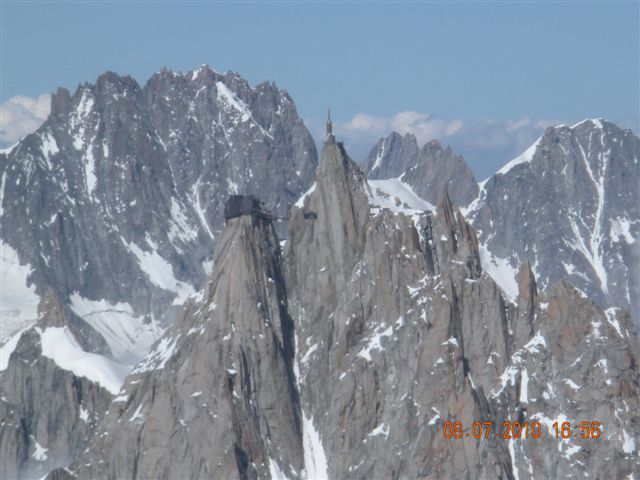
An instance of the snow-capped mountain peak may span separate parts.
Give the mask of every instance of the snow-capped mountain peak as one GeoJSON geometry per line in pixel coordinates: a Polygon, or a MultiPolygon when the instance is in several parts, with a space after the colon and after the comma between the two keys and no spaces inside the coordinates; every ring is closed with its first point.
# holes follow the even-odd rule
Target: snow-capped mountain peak
{"type": "Polygon", "coordinates": [[[633,133],[603,119],[588,119],[571,126],[562,125],[547,128],[542,136],[520,156],[508,163],[494,175],[483,182],[478,196],[465,211],[478,231],[483,248],[515,273],[518,265],[526,260],[530,261],[542,287],[546,288],[565,278],[592,297],[602,306],[620,306],[639,312],[640,282],[637,271],[640,260],[637,242],[640,237],[640,163],[640,141],[633,133]]]}

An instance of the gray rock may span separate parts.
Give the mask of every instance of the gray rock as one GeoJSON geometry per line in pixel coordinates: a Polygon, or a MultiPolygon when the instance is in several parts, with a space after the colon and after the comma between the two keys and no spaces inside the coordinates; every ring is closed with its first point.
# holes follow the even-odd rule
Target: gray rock
{"type": "Polygon", "coordinates": [[[577,301],[573,288],[555,289],[554,305],[564,305],[567,311],[549,321],[552,301],[539,302],[535,279],[527,265],[522,268],[520,302],[516,307],[505,301],[501,289],[481,270],[478,243],[475,232],[445,194],[435,214],[425,218],[421,240],[410,217],[385,210],[369,214],[367,187],[357,168],[329,137],[324,149],[314,191],[293,211],[286,255],[289,298],[298,340],[299,384],[303,412],[318,430],[328,462],[329,478],[554,478],[570,475],[604,478],[638,471],[631,446],[639,437],[634,422],[613,407],[604,410],[587,396],[568,407],[572,393],[560,388],[576,359],[591,342],[589,329],[573,326],[590,325],[594,315],[601,320],[602,342],[619,346],[599,348],[594,362],[582,365],[584,393],[588,394],[588,385],[600,385],[602,378],[593,369],[594,363],[619,365],[615,371],[610,366],[605,383],[614,390],[626,389],[614,403],[625,401],[633,415],[635,402],[630,402],[638,382],[636,339],[626,323],[619,319],[622,337],[605,328],[605,315],[589,301],[577,301]],[[443,438],[443,421],[461,421],[467,434],[474,421],[491,421],[499,431],[503,421],[525,420],[539,412],[565,413],[571,421],[602,420],[611,434],[606,449],[593,443],[587,453],[602,448],[593,462],[565,461],[571,446],[550,437],[546,426],[541,445],[492,437],[484,442],[469,437],[447,440],[443,438]],[[539,335],[555,340],[571,334],[574,340],[531,361],[530,372],[536,372],[536,382],[544,382],[546,371],[553,371],[558,385],[542,411],[522,409],[527,402],[517,389],[523,381],[515,369],[524,352],[535,351],[539,335]],[[602,459],[621,458],[621,466],[613,467],[602,459]]]}
{"type": "Polygon", "coordinates": [[[371,150],[364,163],[364,168],[370,178],[379,179],[397,178],[404,174],[406,171],[417,164],[421,153],[415,135],[408,133],[403,136],[393,130],[386,138],[381,138],[378,142],[371,150]]]}
{"type": "Polygon", "coordinates": [[[222,207],[229,193],[258,193],[277,217],[276,227],[284,233],[289,207],[310,185],[317,162],[315,146],[288,93],[267,82],[252,88],[236,73],[219,74],[205,66],[182,75],[166,70],[153,75],[142,88],[135,80],[108,72],[100,76],[95,84],[82,84],[73,95],[61,88],[53,95],[51,117],[34,133],[25,137],[8,155],[0,157],[0,176],[3,185],[0,214],[0,240],[17,251],[21,263],[30,265],[32,272],[28,278],[40,296],[53,285],[66,304],[73,294],[94,301],[104,299],[115,307],[120,302],[130,304],[136,317],[152,317],[165,326],[172,322],[186,297],[200,288],[211,269],[210,260],[214,242],[223,227],[222,207]]]}
{"type": "Polygon", "coordinates": [[[22,334],[15,349],[11,354],[7,368],[0,372],[0,454],[0,477],[22,479],[40,478],[55,467],[64,466],[82,454],[97,425],[107,410],[113,397],[109,391],[92,381],[62,368],[52,359],[42,354],[41,333],[49,328],[66,328],[80,345],[95,353],[108,354],[108,348],[103,344],[93,344],[94,340],[102,338],[80,319],[75,317],[50,290],[39,304],[39,323],[22,334]]]}
{"type": "Polygon", "coordinates": [[[178,321],[159,341],[148,357],[129,375],[121,394],[111,405],[107,416],[89,449],[70,469],[81,478],[235,478],[248,479],[273,477],[278,471],[290,478],[300,478],[304,467],[302,447],[300,409],[293,368],[294,350],[294,333],[292,320],[289,316],[278,242],[270,219],[256,215],[244,215],[229,220],[217,243],[214,271],[200,300],[188,303],[178,321]]]}
{"type": "Polygon", "coordinates": [[[393,131],[388,137],[381,139],[371,151],[365,161],[365,170],[370,179],[378,179],[399,178],[414,189],[416,194],[435,205],[439,202],[443,194],[447,189],[455,205],[467,206],[478,195],[478,186],[473,174],[462,156],[454,154],[450,147],[443,148],[439,141],[435,140],[429,141],[420,150],[414,135],[408,134],[401,136],[393,131]]]}
{"type": "Polygon", "coordinates": [[[551,288],[548,294],[541,297],[533,325],[536,334],[528,343],[515,351],[499,383],[488,395],[503,418],[530,422],[539,421],[543,429],[540,440],[524,439],[509,441],[513,469],[519,473],[519,478],[627,478],[638,475],[640,468],[637,446],[640,438],[638,355],[640,351],[638,338],[628,313],[620,310],[603,313],[591,300],[563,281],[551,288]],[[570,439],[556,438],[554,421],[561,423],[568,421],[572,431],[570,439]],[[594,422],[599,422],[601,434],[599,438],[590,437],[594,422]],[[583,431],[581,422],[588,425],[583,431]]]}
{"type": "Polygon", "coordinates": [[[520,348],[532,338],[533,334],[533,323],[536,317],[536,312],[539,306],[537,284],[529,262],[526,262],[521,265],[518,276],[518,289],[519,293],[517,303],[517,315],[514,322],[513,330],[515,347],[520,348]]]}
{"type": "MultiPolygon", "coordinates": [[[[314,185],[291,210],[284,258],[269,215],[258,212],[231,218],[217,239],[214,269],[200,295],[188,301],[178,319],[130,375],[91,438],[87,451],[76,457],[68,470],[54,473],[67,478],[326,478],[524,479],[576,477],[617,478],[640,474],[637,447],[640,443],[639,344],[628,311],[611,308],[605,311],[568,283],[559,283],[542,293],[531,262],[520,266],[517,303],[507,301],[502,290],[483,268],[481,245],[474,229],[444,190],[434,212],[378,208],[364,174],[329,130],[314,185]],[[503,421],[541,423],[541,439],[472,438],[473,422],[493,422],[493,433],[503,434],[503,421]],[[600,439],[555,439],[553,421],[598,422],[603,426],[600,439]],[[444,438],[446,421],[463,423],[462,438],[444,438]]],[[[26,347],[26,341],[16,351],[37,359],[37,346],[26,347]]],[[[9,363],[17,364],[20,358],[14,353],[9,363]]]]}
{"type": "MultiPolygon", "coordinates": [[[[289,206],[309,187],[317,161],[315,147],[288,94],[268,82],[252,88],[236,73],[218,74],[205,66],[183,75],[164,70],[152,77],[142,89],[132,78],[105,72],[94,85],[82,84],[73,95],[61,88],[53,95],[51,115],[39,130],[23,139],[8,155],[0,154],[0,241],[17,252],[21,264],[29,264],[31,272],[23,281],[33,284],[41,300],[39,328],[67,326],[73,333],[73,338],[84,351],[112,357],[109,341],[120,335],[120,341],[135,344],[119,359],[127,363],[148,353],[131,337],[147,324],[172,324],[182,302],[202,285],[211,267],[211,252],[223,226],[222,205],[230,192],[258,192],[276,214],[276,227],[285,232],[289,206]],[[107,300],[85,313],[86,322],[70,309],[76,299],[107,300]],[[106,339],[91,326],[98,315],[104,320],[101,332],[109,334],[106,339]],[[128,315],[133,326],[121,325],[123,315],[128,315]],[[54,287],[55,301],[47,292],[54,287]]],[[[10,477],[40,475],[56,465],[66,465],[77,456],[106,407],[96,413],[94,405],[106,399],[92,399],[89,407],[81,405],[85,390],[104,390],[86,378],[79,378],[41,354],[39,331],[31,329],[24,334],[7,369],[1,374],[4,396],[2,416],[2,471],[10,477]],[[30,457],[34,452],[34,437],[48,451],[46,462],[30,457]],[[92,413],[90,426],[78,417],[81,408],[92,413]],[[26,352],[34,357],[27,364],[18,360],[26,352]],[[23,434],[16,435],[16,425],[21,425],[23,434]]],[[[2,311],[3,336],[8,328],[11,312],[2,311]]]]}
{"type": "Polygon", "coordinates": [[[624,130],[609,122],[598,120],[587,120],[572,127],[560,126],[547,129],[541,139],[523,154],[484,182],[480,194],[466,212],[478,233],[481,244],[496,257],[504,259],[514,270],[526,260],[530,263],[541,289],[545,290],[565,278],[604,308],[621,307],[640,313],[640,201],[640,139],[629,130],[624,130]]]}

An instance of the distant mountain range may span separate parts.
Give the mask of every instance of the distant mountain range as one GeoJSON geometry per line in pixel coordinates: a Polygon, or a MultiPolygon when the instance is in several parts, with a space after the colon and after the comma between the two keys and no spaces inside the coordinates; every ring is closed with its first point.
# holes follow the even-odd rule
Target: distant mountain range
{"type": "Polygon", "coordinates": [[[320,157],[288,94],[269,82],[252,88],[238,75],[203,67],[186,73],[158,72],[142,87],[130,78],[107,73],[71,94],[62,88],[52,97],[52,113],[43,126],[0,157],[0,235],[2,258],[0,377],[0,478],[85,478],[364,478],[631,478],[640,475],[640,344],[632,317],[637,314],[640,235],[640,140],[631,132],[599,119],[548,129],[532,147],[479,185],[462,157],[433,140],[420,148],[414,136],[393,134],[377,143],[362,168],[353,162],[329,126],[320,157]],[[272,215],[248,211],[226,220],[223,213],[228,196],[256,194],[272,215]],[[554,422],[601,423],[602,437],[555,437],[554,422]],[[502,438],[504,421],[538,426],[541,439],[502,438]],[[473,439],[474,422],[494,422],[489,439],[473,439]],[[462,422],[461,438],[445,438],[447,422],[462,422]]]}
{"type": "Polygon", "coordinates": [[[640,141],[634,133],[603,120],[586,120],[571,127],[563,125],[546,129],[542,137],[524,152],[478,186],[464,160],[434,141],[418,149],[415,137],[409,134],[402,137],[395,133],[380,141],[372,150],[365,165],[371,178],[398,178],[432,204],[445,188],[454,202],[459,205],[478,233],[483,264],[511,299],[517,297],[517,271],[524,261],[530,262],[540,287],[545,290],[563,279],[568,280],[604,308],[626,308],[635,314],[636,322],[640,321],[640,241],[640,141]]]}
{"type": "Polygon", "coordinates": [[[371,151],[363,165],[370,179],[381,179],[398,178],[409,186],[421,197],[435,205],[443,195],[444,191],[448,190],[451,200],[458,205],[467,205],[477,196],[479,189],[475,178],[462,156],[454,154],[450,147],[445,148],[436,140],[430,141],[419,149],[416,137],[411,134],[400,135],[393,131],[388,137],[381,139],[371,151]]]}
{"type": "Polygon", "coordinates": [[[280,220],[279,232],[285,232],[289,208],[311,184],[317,163],[315,144],[299,117],[289,95],[269,82],[252,88],[236,73],[220,74],[205,66],[181,75],[165,70],[153,75],[142,88],[131,78],[108,72],[100,76],[94,84],[82,84],[73,95],[61,88],[52,97],[52,113],[43,125],[0,158],[0,239],[2,243],[3,277],[16,284],[2,294],[3,337],[35,321],[38,302],[48,288],[108,338],[115,355],[140,360],[136,340],[171,324],[184,300],[198,290],[212,269],[212,250],[223,225],[222,208],[229,193],[257,193],[280,220]],[[115,329],[127,334],[127,340],[111,334],[115,329]]]}

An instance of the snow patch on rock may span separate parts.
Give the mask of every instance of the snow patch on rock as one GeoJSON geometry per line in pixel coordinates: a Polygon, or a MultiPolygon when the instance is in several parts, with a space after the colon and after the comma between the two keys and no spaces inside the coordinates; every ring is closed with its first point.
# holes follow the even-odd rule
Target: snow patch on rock
{"type": "Polygon", "coordinates": [[[480,244],[479,249],[481,264],[484,271],[491,276],[498,285],[508,296],[513,301],[518,297],[517,269],[511,266],[508,260],[495,256],[487,249],[485,245],[480,244]]]}
{"type": "Polygon", "coordinates": [[[389,209],[395,213],[404,213],[410,215],[427,211],[434,211],[435,207],[431,204],[418,196],[409,185],[396,178],[397,179],[379,180],[368,180],[371,193],[370,198],[371,205],[376,207],[389,209]]]}
{"type": "Polygon", "coordinates": [[[152,248],[151,252],[141,249],[136,243],[128,243],[123,237],[122,241],[136,258],[141,269],[148,276],[152,283],[161,288],[175,293],[176,297],[173,303],[175,305],[182,305],[186,299],[196,293],[192,286],[175,278],[171,264],[164,259],[157,251],[157,246],[147,236],[147,242],[152,248]]]}
{"type": "Polygon", "coordinates": [[[530,163],[532,160],[536,150],[542,138],[541,136],[539,139],[520,155],[510,161],[506,164],[499,170],[498,170],[497,174],[505,174],[517,165],[525,163],[530,163]]]}
{"type": "Polygon", "coordinates": [[[303,429],[303,442],[306,477],[310,479],[328,479],[328,466],[325,453],[319,433],[314,426],[312,418],[306,416],[304,410],[302,411],[303,429]]]}
{"type": "Polygon", "coordinates": [[[37,319],[37,309],[40,298],[35,291],[35,285],[28,285],[28,279],[33,269],[29,264],[21,264],[17,251],[7,244],[0,240],[0,343],[17,331],[27,326],[34,324],[37,319]]]}
{"type": "Polygon", "coordinates": [[[16,348],[21,336],[24,332],[31,327],[27,326],[12,335],[0,348],[0,372],[7,368],[10,356],[16,348]]]}
{"type": "Polygon", "coordinates": [[[79,345],[71,331],[66,327],[50,327],[43,330],[36,326],[41,339],[42,355],[51,359],[62,369],[70,371],[80,377],[85,377],[109,390],[114,395],[118,393],[131,368],[100,355],[87,352],[79,345]]]}
{"type": "Polygon", "coordinates": [[[70,308],[94,328],[103,336],[115,358],[122,363],[133,366],[143,359],[147,355],[155,341],[163,335],[164,329],[157,324],[152,316],[146,323],[144,317],[135,315],[133,309],[128,303],[120,302],[113,304],[105,300],[90,300],[82,297],[77,292],[70,296],[70,308]]]}

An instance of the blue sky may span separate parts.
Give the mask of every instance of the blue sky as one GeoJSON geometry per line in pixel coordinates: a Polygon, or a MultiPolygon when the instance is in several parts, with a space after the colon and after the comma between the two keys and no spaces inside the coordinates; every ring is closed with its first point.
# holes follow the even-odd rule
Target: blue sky
{"type": "MultiPolygon", "coordinates": [[[[418,2],[392,3],[234,3],[193,2],[171,3],[62,2],[2,3],[1,101],[4,107],[17,95],[34,100],[21,102],[21,108],[45,114],[39,97],[61,85],[73,90],[80,82],[93,81],[106,69],[133,76],[142,84],[154,72],[165,66],[177,70],[189,70],[205,62],[218,71],[236,70],[254,84],[269,79],[291,92],[299,111],[314,133],[321,127],[327,106],[331,106],[337,126],[356,158],[362,156],[378,138],[392,129],[417,133],[422,142],[435,136],[464,154],[480,178],[488,174],[535,139],[547,124],[576,122],[589,117],[603,117],[638,131],[640,68],[639,2],[586,2],[456,3],[418,2]]],[[[11,116],[5,112],[3,130],[11,116]]]]}

